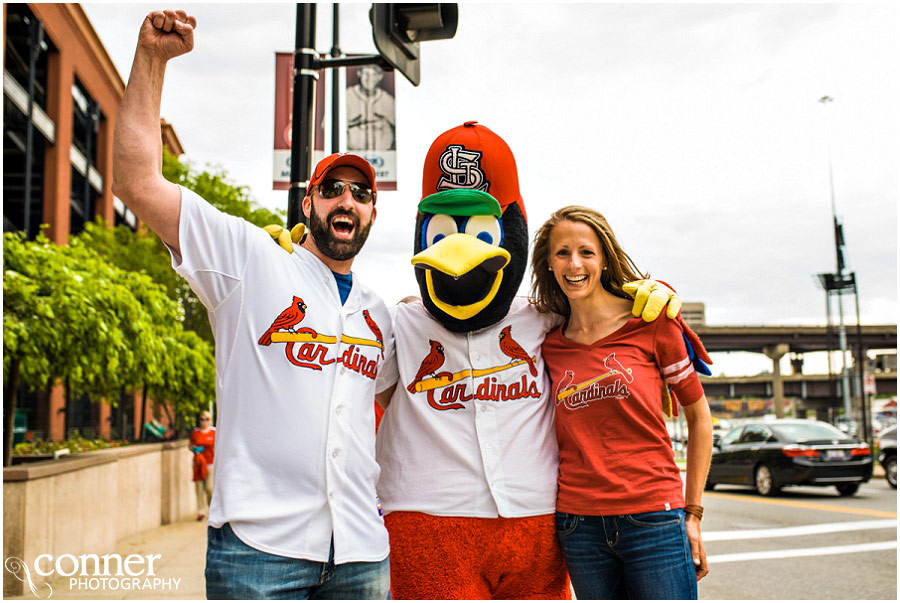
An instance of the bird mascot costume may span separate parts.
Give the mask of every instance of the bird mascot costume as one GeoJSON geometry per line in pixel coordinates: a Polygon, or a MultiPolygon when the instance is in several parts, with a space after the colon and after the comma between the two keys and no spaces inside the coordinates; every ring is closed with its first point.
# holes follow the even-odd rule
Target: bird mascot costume
{"type": "MultiPolygon", "coordinates": [[[[428,150],[424,168],[423,191],[416,219],[413,259],[422,300],[398,306],[394,327],[395,343],[378,378],[380,398],[393,390],[377,436],[377,459],[382,469],[377,489],[390,536],[392,594],[395,599],[570,599],[567,574],[554,523],[558,469],[558,450],[553,427],[553,404],[540,350],[545,334],[560,322],[559,316],[538,313],[525,299],[516,296],[528,262],[528,234],[524,202],[519,191],[516,162],[505,140],[477,122],[467,122],[440,135],[428,150]]],[[[654,319],[668,300],[669,289],[658,286],[664,301],[656,299],[654,319]]]]}
{"type": "MultiPolygon", "coordinates": [[[[381,469],[377,490],[390,538],[391,591],[394,599],[570,599],[568,577],[555,529],[558,459],[550,387],[540,350],[545,334],[561,322],[560,316],[538,313],[526,299],[516,296],[528,262],[528,235],[525,206],[519,191],[516,162],[507,144],[491,130],[473,121],[440,134],[428,151],[424,167],[423,192],[415,222],[413,263],[422,300],[398,305],[393,327],[394,345],[388,344],[377,387],[379,401],[387,406],[378,432],[376,452],[381,469]]],[[[635,295],[635,314],[653,321],[668,303],[670,319],[677,315],[680,302],[670,289],[651,280],[625,289],[635,295]]],[[[288,240],[291,236],[276,226],[270,235],[288,240]]]]}

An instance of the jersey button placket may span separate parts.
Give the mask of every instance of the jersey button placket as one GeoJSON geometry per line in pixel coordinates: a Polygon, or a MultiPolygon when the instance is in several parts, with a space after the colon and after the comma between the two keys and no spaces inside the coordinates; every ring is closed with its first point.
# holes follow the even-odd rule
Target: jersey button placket
{"type": "MultiPolygon", "coordinates": [[[[492,406],[489,401],[476,401],[475,428],[480,447],[480,451],[488,488],[500,512],[504,512],[504,506],[500,502],[506,498],[494,491],[497,480],[501,453],[496,418],[492,406]]],[[[480,336],[467,333],[470,366],[473,370],[488,368],[491,359],[478,350],[479,342],[484,343],[484,337],[497,337],[492,331],[480,336]]],[[[470,381],[471,391],[476,392],[478,381],[471,376],[470,381]]]]}
{"type": "MultiPolygon", "coordinates": [[[[326,472],[328,499],[332,521],[332,528],[335,532],[339,531],[343,521],[340,511],[340,495],[341,485],[339,481],[340,472],[338,464],[344,461],[341,451],[341,446],[343,442],[343,423],[333,417],[328,422],[326,446],[326,472]]],[[[345,319],[343,312],[335,330],[336,343],[334,344],[335,364],[340,363],[336,369],[334,375],[329,405],[335,415],[341,414],[346,387],[346,367],[339,361],[344,351],[344,345],[341,341],[342,334],[345,330],[345,319]]]]}

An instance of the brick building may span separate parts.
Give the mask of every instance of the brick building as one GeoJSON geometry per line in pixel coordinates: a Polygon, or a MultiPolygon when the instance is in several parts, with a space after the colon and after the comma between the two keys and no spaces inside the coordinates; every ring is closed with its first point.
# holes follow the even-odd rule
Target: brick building
{"type": "MultiPolygon", "coordinates": [[[[4,232],[25,230],[31,239],[37,234],[41,224],[46,224],[45,233],[53,242],[63,245],[98,215],[111,224],[125,224],[136,230],[140,225],[135,215],[112,193],[112,143],[114,126],[125,84],[79,4],[3,4],[4,31],[4,137],[3,216],[4,232]]],[[[134,437],[139,433],[140,397],[129,395],[115,408],[72,396],[67,400],[62,386],[57,385],[48,392],[20,392],[17,425],[37,437],[58,440],[74,429],[104,437],[134,437]]],[[[184,152],[171,125],[162,122],[163,142],[172,153],[179,155],[184,152]]],[[[152,408],[147,409],[147,418],[153,417],[152,408]]]]}

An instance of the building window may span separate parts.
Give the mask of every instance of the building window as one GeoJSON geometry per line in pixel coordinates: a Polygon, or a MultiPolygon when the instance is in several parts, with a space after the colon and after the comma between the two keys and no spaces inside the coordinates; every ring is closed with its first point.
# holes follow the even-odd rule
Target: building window
{"type": "Polygon", "coordinates": [[[86,223],[93,221],[96,210],[96,202],[102,190],[102,180],[96,167],[97,153],[97,139],[100,123],[103,118],[98,105],[76,77],[72,87],[73,103],[73,133],[72,146],[70,154],[72,163],[72,182],[70,198],[71,211],[70,220],[70,234],[78,234],[83,230],[86,223]]]}
{"type": "Polygon", "coordinates": [[[4,176],[3,187],[4,232],[26,230],[29,238],[36,236],[43,216],[43,178],[45,153],[48,143],[52,143],[55,135],[54,124],[46,115],[47,91],[48,55],[56,50],[43,31],[43,26],[25,4],[6,4],[6,26],[4,84],[4,176]]]}
{"type": "Polygon", "coordinates": [[[88,181],[74,165],[71,170],[71,178],[72,184],[70,200],[70,233],[74,235],[83,231],[86,223],[93,221],[95,215],[97,194],[90,185],[88,181]]]}
{"type": "Polygon", "coordinates": [[[5,5],[7,10],[5,58],[5,70],[26,90],[30,72],[31,48],[39,49],[35,56],[35,79],[33,92],[36,104],[46,111],[47,93],[47,57],[52,44],[47,36],[39,34],[38,28],[42,26],[26,4],[9,3],[5,5]]]}
{"type": "Polygon", "coordinates": [[[110,439],[121,439],[134,440],[134,403],[133,396],[127,395],[123,392],[120,397],[117,405],[111,407],[109,420],[110,424],[110,439]]]}
{"type": "Polygon", "coordinates": [[[114,226],[125,225],[133,231],[137,231],[137,220],[136,216],[121,200],[114,196],[114,226]]]}
{"type": "Polygon", "coordinates": [[[90,96],[76,77],[72,87],[73,103],[73,136],[72,143],[84,156],[90,165],[96,165],[97,139],[101,117],[99,106],[90,96]]]}

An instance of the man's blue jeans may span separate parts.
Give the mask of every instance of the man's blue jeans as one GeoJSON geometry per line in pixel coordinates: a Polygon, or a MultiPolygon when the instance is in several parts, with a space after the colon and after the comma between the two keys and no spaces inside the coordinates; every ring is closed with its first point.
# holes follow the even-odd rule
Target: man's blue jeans
{"type": "Polygon", "coordinates": [[[697,582],[685,526],[683,509],[629,515],[587,516],[556,512],[556,527],[574,590],[578,599],[698,599],[697,582]]]}
{"type": "Polygon", "coordinates": [[[208,527],[208,538],[206,572],[206,596],[210,599],[387,599],[390,587],[389,559],[378,562],[360,562],[335,565],[333,542],[328,562],[324,563],[269,554],[250,547],[240,540],[227,523],[220,528],[208,527]]]}

